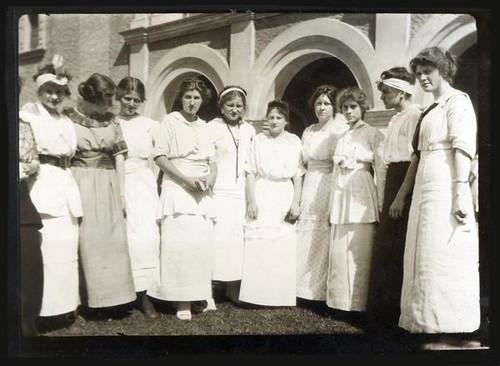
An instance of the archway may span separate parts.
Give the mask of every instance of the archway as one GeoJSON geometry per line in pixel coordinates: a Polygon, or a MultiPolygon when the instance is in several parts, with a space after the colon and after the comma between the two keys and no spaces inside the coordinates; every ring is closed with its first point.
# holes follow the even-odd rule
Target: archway
{"type": "Polygon", "coordinates": [[[324,84],[330,84],[340,89],[349,86],[357,86],[358,84],[350,69],[341,61],[334,57],[327,57],[313,61],[298,71],[285,88],[282,99],[288,103],[290,107],[290,122],[289,131],[296,134],[301,137],[303,130],[309,125],[316,122],[316,117],[314,112],[309,105],[309,99],[317,86],[324,84]]]}

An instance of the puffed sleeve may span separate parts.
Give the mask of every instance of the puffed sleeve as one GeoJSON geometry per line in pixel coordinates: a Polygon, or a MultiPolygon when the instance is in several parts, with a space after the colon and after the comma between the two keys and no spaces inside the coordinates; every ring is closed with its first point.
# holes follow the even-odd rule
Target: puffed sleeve
{"type": "Polygon", "coordinates": [[[169,135],[167,129],[167,122],[168,116],[165,116],[162,121],[154,126],[152,132],[154,141],[153,158],[164,155],[168,157],[171,149],[170,146],[170,142],[169,135]]]}
{"type": "Polygon", "coordinates": [[[372,143],[373,155],[374,159],[373,162],[373,166],[374,172],[377,191],[378,204],[379,212],[382,208],[384,197],[385,180],[386,178],[387,166],[384,161],[383,156],[383,152],[384,134],[380,130],[376,129],[374,131],[372,143]]]}
{"type": "Polygon", "coordinates": [[[469,98],[466,94],[459,94],[451,97],[448,101],[446,115],[450,140],[453,149],[459,149],[466,153],[471,159],[475,156],[476,150],[476,141],[477,125],[475,113],[471,102],[469,98]]]}

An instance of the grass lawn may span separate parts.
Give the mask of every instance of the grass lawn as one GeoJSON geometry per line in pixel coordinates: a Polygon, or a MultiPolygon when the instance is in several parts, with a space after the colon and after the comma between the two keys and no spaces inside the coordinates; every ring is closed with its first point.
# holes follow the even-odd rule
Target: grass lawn
{"type": "MultiPolygon", "coordinates": [[[[28,353],[35,356],[55,356],[59,358],[73,357],[148,358],[176,354],[199,354],[206,355],[225,354],[282,354],[305,355],[317,354],[332,355],[409,355],[422,353],[419,343],[421,339],[404,331],[396,326],[369,330],[364,315],[329,309],[324,302],[299,300],[296,307],[263,307],[247,305],[236,305],[215,291],[216,311],[201,312],[201,308],[193,307],[193,318],[189,321],[179,321],[175,315],[176,311],[173,302],[153,301],[160,317],[153,319],[148,318],[139,310],[129,305],[120,311],[96,317],[81,311],[79,317],[69,325],[42,328],[41,336],[26,340],[22,345],[28,353]]],[[[482,341],[486,340],[485,330],[481,328],[476,337],[482,341]]],[[[485,352],[486,347],[475,352],[485,352]]]]}

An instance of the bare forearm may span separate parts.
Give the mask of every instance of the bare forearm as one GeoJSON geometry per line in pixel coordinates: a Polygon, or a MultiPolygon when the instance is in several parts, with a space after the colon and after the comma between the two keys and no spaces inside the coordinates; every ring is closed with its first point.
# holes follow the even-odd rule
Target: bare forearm
{"type": "Polygon", "coordinates": [[[405,175],[405,177],[398,192],[398,196],[402,198],[406,198],[413,188],[415,183],[415,179],[418,167],[419,159],[416,155],[412,155],[412,159],[405,175]]]}
{"type": "Polygon", "coordinates": [[[163,171],[170,177],[175,180],[179,183],[189,185],[192,179],[184,174],[178,170],[166,156],[162,155],[155,158],[154,160],[157,166],[163,171]]]}

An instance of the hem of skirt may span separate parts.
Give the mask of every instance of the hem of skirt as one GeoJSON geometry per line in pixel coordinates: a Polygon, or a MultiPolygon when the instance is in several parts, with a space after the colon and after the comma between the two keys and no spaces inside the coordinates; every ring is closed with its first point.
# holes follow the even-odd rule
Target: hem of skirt
{"type": "Polygon", "coordinates": [[[295,296],[293,300],[284,300],[280,299],[274,300],[260,298],[244,297],[243,298],[240,294],[239,300],[242,301],[253,304],[267,306],[296,306],[296,298],[295,296]]]}
{"type": "Polygon", "coordinates": [[[477,331],[480,327],[480,321],[476,324],[469,327],[465,327],[455,328],[451,327],[445,328],[433,328],[422,326],[412,325],[410,320],[403,319],[399,321],[398,326],[403,329],[404,329],[413,334],[426,334],[449,333],[471,333],[477,331]]]}
{"type": "Polygon", "coordinates": [[[365,312],[366,310],[366,306],[362,307],[363,306],[343,305],[345,304],[341,305],[333,304],[331,301],[330,303],[327,299],[326,303],[328,307],[339,310],[346,311],[350,311],[365,312]]]}
{"type": "Polygon", "coordinates": [[[74,306],[66,308],[68,309],[53,311],[40,311],[39,316],[42,317],[47,317],[60,315],[69,313],[74,311],[78,309],[79,303],[74,306]]]}
{"type": "Polygon", "coordinates": [[[135,301],[137,297],[134,291],[134,294],[130,296],[125,296],[111,301],[103,300],[94,300],[88,299],[88,304],[86,305],[90,308],[98,308],[115,306],[124,304],[129,303],[135,301]]]}
{"type": "Polygon", "coordinates": [[[326,301],[326,290],[324,296],[317,295],[317,292],[308,290],[302,290],[298,288],[297,290],[297,294],[296,296],[303,299],[318,301],[326,301]]]}

